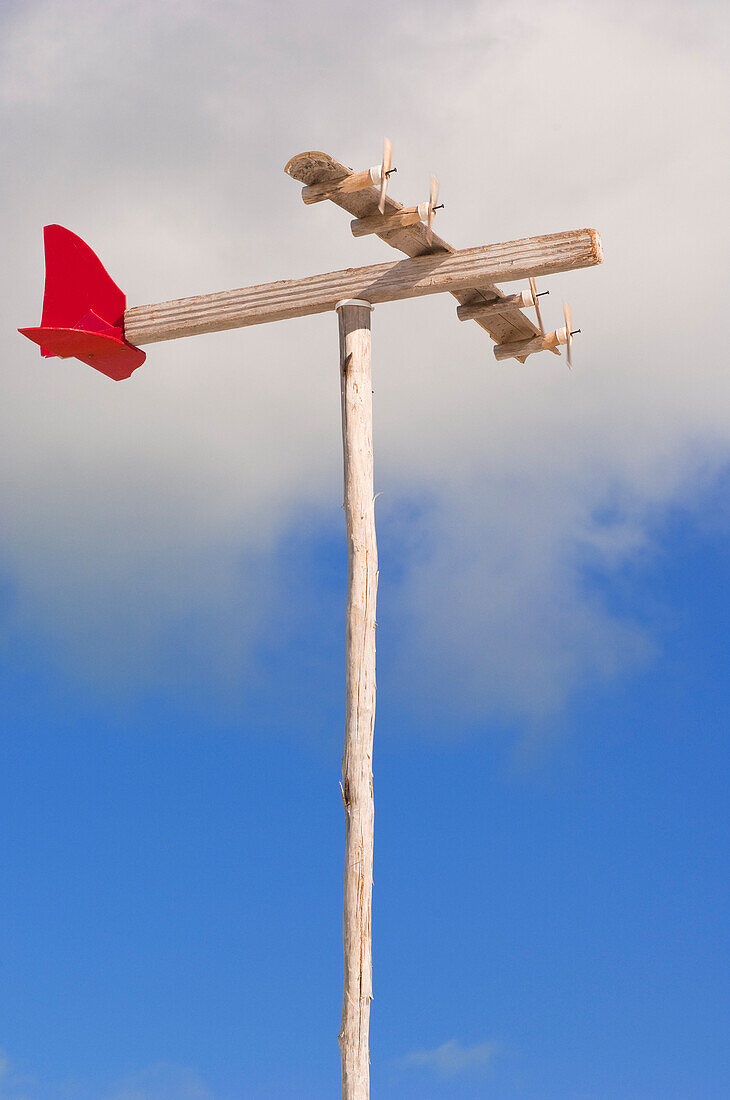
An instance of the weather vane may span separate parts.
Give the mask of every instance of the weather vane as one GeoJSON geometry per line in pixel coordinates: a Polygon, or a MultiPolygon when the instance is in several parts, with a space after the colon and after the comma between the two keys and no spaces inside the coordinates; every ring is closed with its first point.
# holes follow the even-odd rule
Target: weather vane
{"type": "Polygon", "coordinates": [[[346,821],[343,931],[344,983],[340,1041],[343,1100],[366,1100],[369,1095],[369,1021],[372,992],[371,917],[374,820],[372,757],[375,708],[375,616],[378,575],[373,479],[370,313],[376,304],[448,291],[458,300],[457,319],[474,321],[492,337],[496,360],[515,358],[523,364],[529,355],[546,349],[558,355],[565,344],[570,367],[573,335],[569,306],[564,304],[564,326],[546,334],[542,318],[535,278],[601,263],[600,235],[593,229],[580,229],[457,251],[432,231],[440,194],[437,178],[431,175],[428,200],[406,208],[388,195],[392,166],[392,143],[386,139],[381,164],[357,174],[322,152],[302,152],[287,163],[285,173],[302,184],[305,205],[328,199],[349,213],[354,237],[375,234],[408,259],[128,308],[125,297],[90,247],[72,232],[56,224],[44,227],[46,278],[41,326],[18,330],[40,346],[42,356],[74,357],[117,381],[127,379],[147,358],[139,345],[332,311],[338,314],[348,573],[346,625],[346,714],[341,789],[346,821]],[[506,295],[495,284],[528,279],[528,289],[506,295]],[[537,325],[522,310],[534,308],[537,325]]]}

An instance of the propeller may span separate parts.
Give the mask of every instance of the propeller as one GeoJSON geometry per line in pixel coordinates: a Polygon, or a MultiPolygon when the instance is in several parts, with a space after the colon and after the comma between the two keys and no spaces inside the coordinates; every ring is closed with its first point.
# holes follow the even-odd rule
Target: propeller
{"type": "Polygon", "coordinates": [[[392,143],[390,139],[384,138],[383,155],[380,173],[380,194],[378,208],[380,213],[384,215],[386,194],[390,175],[395,169],[392,168],[392,143]]]}
{"type": "Polygon", "coordinates": [[[430,180],[430,187],[427,218],[427,243],[431,246],[433,235],[433,223],[436,209],[438,209],[439,182],[436,176],[431,173],[430,180]]]}
{"type": "Polygon", "coordinates": [[[563,304],[565,327],[560,332],[560,342],[566,344],[567,364],[570,369],[572,366],[572,338],[575,334],[580,333],[581,329],[572,330],[572,323],[570,305],[565,300],[563,304]]]}
{"type": "Polygon", "coordinates": [[[565,319],[565,333],[567,338],[566,342],[567,366],[573,366],[573,357],[572,353],[573,347],[573,338],[576,332],[580,332],[580,329],[574,329],[571,319],[571,307],[568,306],[567,301],[563,302],[563,316],[565,319]]]}
{"type": "MultiPolygon", "coordinates": [[[[539,296],[537,290],[535,278],[530,277],[529,282],[533,303],[536,310],[538,325],[541,335],[545,336],[545,332],[539,305],[539,296]]],[[[549,291],[542,293],[549,294],[549,291]]]]}
{"type": "Polygon", "coordinates": [[[566,335],[566,347],[567,363],[569,368],[572,368],[572,343],[571,320],[571,314],[570,307],[567,302],[564,301],[563,305],[566,335]]]}
{"type": "MultiPolygon", "coordinates": [[[[539,297],[545,295],[549,295],[550,291],[538,292],[535,279],[530,276],[529,281],[532,304],[535,308],[539,330],[542,336],[546,336],[539,304],[539,297]]],[[[556,355],[560,356],[559,348],[553,347],[549,349],[556,355]]]]}

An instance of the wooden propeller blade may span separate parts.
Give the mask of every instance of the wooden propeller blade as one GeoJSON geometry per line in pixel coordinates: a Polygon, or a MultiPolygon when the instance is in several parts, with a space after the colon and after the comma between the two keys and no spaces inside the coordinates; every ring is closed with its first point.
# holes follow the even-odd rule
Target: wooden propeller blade
{"type": "Polygon", "coordinates": [[[435,208],[438,202],[439,184],[437,177],[431,173],[430,180],[430,188],[427,225],[428,241],[430,246],[433,234],[433,223],[435,215],[435,208]]]}
{"type": "Polygon", "coordinates": [[[384,138],[383,156],[381,168],[380,193],[378,207],[380,213],[384,215],[386,194],[389,180],[389,174],[392,164],[392,143],[389,138],[384,138]]]}
{"type": "Polygon", "coordinates": [[[566,341],[566,349],[567,363],[569,368],[572,368],[572,337],[571,333],[572,327],[570,306],[564,301],[563,306],[567,340],[566,341]]]}
{"type": "Polygon", "coordinates": [[[541,315],[535,279],[530,276],[529,283],[533,302],[536,312],[539,330],[542,335],[545,335],[545,331],[541,315]]]}

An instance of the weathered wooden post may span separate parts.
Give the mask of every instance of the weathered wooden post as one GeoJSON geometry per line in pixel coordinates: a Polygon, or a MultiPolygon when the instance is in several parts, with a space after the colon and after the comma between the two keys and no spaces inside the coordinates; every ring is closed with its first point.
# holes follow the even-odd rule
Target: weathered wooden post
{"type": "Polygon", "coordinates": [[[372,757],[376,694],[375,657],[375,625],[378,572],[374,511],[370,302],[351,298],[338,302],[344,481],[344,504],[348,553],[348,578],[346,631],[346,711],[341,783],[346,823],[343,920],[344,983],[340,1041],[343,1100],[366,1100],[369,1096],[369,1023],[372,981],[371,915],[374,833],[374,810],[372,757]]]}

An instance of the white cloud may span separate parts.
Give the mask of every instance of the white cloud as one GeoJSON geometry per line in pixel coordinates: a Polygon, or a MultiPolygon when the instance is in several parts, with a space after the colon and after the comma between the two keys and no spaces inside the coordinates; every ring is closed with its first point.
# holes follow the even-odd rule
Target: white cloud
{"type": "Polygon", "coordinates": [[[214,1100],[214,1095],[197,1073],[191,1070],[160,1062],[123,1083],[104,1096],[104,1100],[214,1100]]]}
{"type": "Polygon", "coordinates": [[[448,297],[378,307],[374,315],[377,485],[381,520],[397,526],[399,509],[427,500],[401,541],[410,548],[392,610],[399,622],[403,693],[431,683],[471,714],[494,710],[532,718],[560,707],[578,685],[629,672],[653,649],[636,624],[618,620],[585,581],[585,565],[607,573],[651,548],[655,518],[708,485],[730,456],[730,376],[716,328],[725,300],[727,133],[720,43],[728,15],[713,2],[687,12],[682,5],[530,3],[517,12],[465,0],[424,19],[421,6],[401,5],[385,36],[357,35],[359,6],[180,2],[157,7],[130,1],[37,0],[5,9],[0,62],[0,124],[13,157],[2,184],[7,262],[2,276],[4,397],[0,494],[5,525],[1,562],[17,593],[4,627],[6,644],[41,637],[66,673],[134,691],[172,677],[169,638],[192,636],[183,681],[194,673],[215,696],[246,671],[248,656],[283,596],[273,552],[300,517],[333,525],[339,519],[340,473],[335,320],[328,316],[148,348],[148,363],[119,387],[72,361],[40,360],[12,329],[36,320],[40,299],[40,225],[59,220],[91,241],[134,303],[384,259],[389,254],[381,241],[352,241],[340,210],[303,207],[282,165],[298,149],[323,147],[357,166],[375,161],[384,131],[395,139],[398,199],[419,197],[431,168],[439,172],[446,204],[439,229],[458,246],[590,224],[603,231],[604,267],[546,280],[548,323],[558,323],[560,297],[568,296],[581,329],[573,373],[551,356],[534,357],[524,366],[494,363],[489,339],[474,326],[458,324],[448,297]]]}
{"type": "Polygon", "coordinates": [[[486,1041],[474,1044],[462,1044],[459,1040],[453,1039],[434,1049],[417,1050],[409,1053],[401,1059],[400,1064],[403,1068],[412,1068],[430,1070],[442,1076],[451,1077],[464,1073],[484,1070],[491,1062],[500,1049],[497,1043],[486,1041]]]}
{"type": "Polygon", "coordinates": [[[35,1100],[32,1090],[32,1081],[25,1076],[16,1073],[4,1051],[0,1051],[0,1100],[35,1100]],[[28,1091],[30,1085],[32,1091],[28,1091]]]}
{"type": "Polygon", "coordinates": [[[41,1082],[37,1077],[21,1074],[11,1065],[5,1056],[0,1056],[0,1100],[216,1100],[214,1094],[196,1071],[169,1063],[161,1062],[129,1076],[107,1089],[95,1089],[79,1080],[63,1083],[41,1082]]]}

